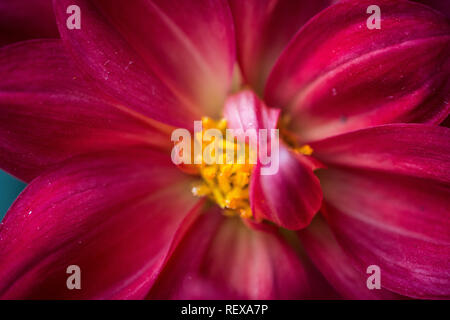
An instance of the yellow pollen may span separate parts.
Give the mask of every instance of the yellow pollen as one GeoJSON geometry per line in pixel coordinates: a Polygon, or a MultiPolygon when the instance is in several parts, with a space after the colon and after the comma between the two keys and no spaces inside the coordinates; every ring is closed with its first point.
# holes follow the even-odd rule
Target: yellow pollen
{"type": "Polygon", "coordinates": [[[308,155],[308,156],[312,154],[313,153],[313,149],[308,145],[304,145],[302,146],[294,149],[295,152],[300,153],[304,155],[308,155]]]}
{"type": "MultiPolygon", "coordinates": [[[[224,211],[224,215],[229,216],[233,216],[238,215],[243,218],[247,219],[252,217],[252,213],[249,201],[249,185],[251,173],[253,166],[250,162],[250,151],[247,144],[239,144],[234,141],[227,141],[225,136],[227,124],[225,119],[217,121],[210,118],[204,117],[202,120],[203,131],[195,136],[196,142],[201,143],[202,149],[202,155],[205,148],[215,140],[204,141],[205,131],[209,129],[218,129],[222,134],[222,139],[219,144],[223,156],[221,163],[214,162],[211,164],[206,163],[202,157],[202,164],[197,164],[202,180],[191,189],[193,194],[200,197],[207,196],[221,207],[224,211]],[[235,157],[231,163],[227,163],[226,158],[226,151],[233,147],[235,157]],[[245,160],[238,163],[237,150],[245,146],[245,160]]],[[[213,153],[211,157],[217,157],[213,153]]]]}

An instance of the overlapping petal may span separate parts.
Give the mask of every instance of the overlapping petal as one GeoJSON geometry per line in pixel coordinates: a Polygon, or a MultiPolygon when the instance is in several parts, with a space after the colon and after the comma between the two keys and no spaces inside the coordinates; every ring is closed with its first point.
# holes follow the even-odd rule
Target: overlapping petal
{"type": "Polygon", "coordinates": [[[438,123],[447,117],[449,110],[450,81],[448,75],[450,68],[450,61],[448,53],[450,46],[450,25],[445,17],[423,5],[405,1],[393,1],[383,0],[376,3],[381,8],[381,29],[369,29],[366,24],[370,15],[366,13],[367,8],[374,3],[365,1],[344,1],[326,9],[314,18],[299,32],[279,59],[270,76],[265,91],[268,105],[274,107],[282,107],[290,111],[293,118],[293,126],[304,140],[317,139],[336,134],[369,126],[395,122],[427,122],[438,123]]]}
{"type": "Polygon", "coordinates": [[[332,0],[301,1],[281,0],[272,1],[270,0],[252,0],[248,1],[236,0],[229,0],[234,18],[237,42],[237,50],[239,63],[245,79],[257,92],[261,93],[264,87],[265,82],[273,65],[285,47],[295,34],[307,21],[321,10],[332,3],[332,0]]]}
{"type": "Polygon", "coordinates": [[[161,128],[155,129],[156,122],[135,116],[116,102],[101,95],[93,88],[91,83],[86,81],[74,67],[67,56],[60,40],[35,40],[6,47],[0,50],[0,130],[0,166],[22,180],[30,181],[48,167],[76,154],[116,148],[126,145],[149,144],[170,147],[170,141],[167,134],[161,128]]]}
{"type": "Polygon", "coordinates": [[[163,299],[292,299],[305,297],[311,289],[305,270],[299,257],[293,249],[277,232],[275,228],[267,228],[256,230],[248,228],[238,219],[232,219],[221,216],[219,210],[215,208],[200,217],[191,228],[177,249],[150,293],[150,298],[163,299]]]}
{"type": "Polygon", "coordinates": [[[278,149],[271,150],[271,140],[279,137],[271,134],[271,130],[276,128],[279,114],[279,110],[267,108],[261,100],[251,91],[243,91],[227,99],[224,114],[230,129],[240,129],[244,131],[251,129],[255,130],[258,135],[261,129],[266,129],[268,134],[267,141],[268,157],[269,163],[261,162],[259,150],[262,144],[258,144],[258,163],[253,170],[250,185],[250,201],[254,215],[257,220],[266,219],[288,229],[299,229],[307,226],[315,214],[320,208],[322,197],[319,181],[313,172],[306,158],[302,155],[291,152],[285,145],[278,142],[278,149]],[[274,171],[270,174],[262,174],[262,168],[274,168],[265,172],[274,171]]]}
{"type": "Polygon", "coordinates": [[[339,293],[346,299],[397,299],[401,297],[385,289],[377,290],[373,289],[369,290],[366,283],[368,276],[365,269],[359,268],[351,260],[337,242],[332,232],[326,222],[321,215],[317,215],[309,227],[297,232],[304,248],[316,266],[339,293]]]}
{"type": "Polygon", "coordinates": [[[37,38],[57,38],[59,36],[53,11],[52,0],[2,0],[0,3],[0,46],[20,41],[37,38]]]}
{"type": "Polygon", "coordinates": [[[325,207],[324,211],[329,224],[341,246],[362,271],[370,265],[380,266],[382,287],[408,297],[433,299],[450,297],[450,266],[448,257],[450,256],[450,219],[448,207],[450,192],[449,184],[433,180],[357,169],[328,169],[319,173],[324,194],[325,207]]]}
{"type": "Polygon", "coordinates": [[[234,37],[231,13],[227,5],[222,0],[182,1],[145,1],[121,2],[80,0],[76,1],[54,1],[57,19],[61,35],[81,68],[96,80],[106,92],[127,103],[140,112],[167,123],[192,127],[192,120],[205,115],[216,116],[220,114],[220,109],[230,85],[234,63],[234,37]],[[67,30],[65,8],[72,3],[79,6],[83,14],[81,30],[67,30]]]}
{"type": "Polygon", "coordinates": [[[448,286],[450,277],[448,259],[450,251],[448,199],[450,195],[449,182],[450,145],[448,141],[450,129],[444,127],[419,124],[394,124],[365,129],[333,137],[311,144],[317,157],[330,168],[319,172],[325,200],[326,217],[338,240],[346,252],[362,270],[372,264],[380,266],[382,274],[382,283],[385,288],[403,295],[419,298],[444,298],[449,296],[448,286]]]}
{"type": "Polygon", "coordinates": [[[137,149],[122,149],[115,152],[106,152],[70,159],[56,170],[40,176],[29,185],[10,209],[0,227],[0,294],[3,299],[22,298],[44,299],[81,298],[141,298],[145,296],[173,248],[182,236],[199,207],[197,200],[189,194],[190,179],[170,163],[170,157],[164,153],[141,148],[137,149]],[[66,268],[70,265],[78,265],[81,270],[81,290],[69,290],[66,286],[66,268]]]}
{"type": "Polygon", "coordinates": [[[279,169],[275,174],[263,175],[261,170],[262,166],[259,163],[253,171],[250,186],[250,200],[256,219],[266,219],[275,223],[280,226],[291,230],[295,230],[307,227],[315,215],[319,211],[322,201],[322,192],[319,180],[316,176],[307,162],[302,155],[295,154],[283,145],[281,145],[279,151],[279,169]]]}

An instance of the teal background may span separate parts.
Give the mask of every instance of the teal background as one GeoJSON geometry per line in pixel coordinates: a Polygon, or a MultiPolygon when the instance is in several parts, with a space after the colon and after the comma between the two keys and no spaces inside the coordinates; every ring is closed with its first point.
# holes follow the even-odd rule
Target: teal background
{"type": "Polygon", "coordinates": [[[3,217],[10,206],[14,201],[25,186],[26,184],[14,178],[10,175],[1,170],[0,171],[0,221],[3,217]]]}

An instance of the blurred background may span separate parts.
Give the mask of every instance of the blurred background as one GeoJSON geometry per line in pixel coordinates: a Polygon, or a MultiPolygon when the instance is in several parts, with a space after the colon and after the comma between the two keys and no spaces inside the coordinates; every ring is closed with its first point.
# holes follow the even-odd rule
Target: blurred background
{"type": "Polygon", "coordinates": [[[6,212],[10,206],[14,201],[18,195],[23,189],[25,187],[25,183],[21,182],[5,172],[0,169],[0,220],[2,220],[6,212]]]}

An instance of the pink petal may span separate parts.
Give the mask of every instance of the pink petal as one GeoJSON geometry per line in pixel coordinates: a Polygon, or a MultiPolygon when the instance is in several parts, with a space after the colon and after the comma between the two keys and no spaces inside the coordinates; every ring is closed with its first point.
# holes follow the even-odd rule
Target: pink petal
{"type": "Polygon", "coordinates": [[[15,42],[36,38],[58,38],[58,32],[52,6],[52,0],[0,0],[0,46],[15,42]]]}
{"type": "Polygon", "coordinates": [[[393,124],[365,129],[333,137],[310,144],[314,150],[314,156],[329,166],[348,166],[366,169],[378,170],[393,173],[433,179],[446,183],[450,182],[450,129],[445,127],[416,124],[393,124]]]}
{"type": "Polygon", "coordinates": [[[448,208],[450,193],[448,184],[425,179],[408,177],[400,174],[384,173],[351,169],[330,169],[319,173],[326,203],[325,210],[326,218],[337,239],[345,251],[355,262],[362,271],[370,265],[379,265],[381,272],[381,283],[384,288],[399,294],[415,298],[450,298],[450,232],[450,212],[448,208]]]}
{"type": "Polygon", "coordinates": [[[76,154],[116,148],[127,145],[151,144],[170,147],[170,140],[167,134],[154,127],[152,122],[137,117],[125,109],[119,110],[115,101],[107,100],[92,88],[92,84],[85,81],[73,67],[66,55],[59,40],[38,40],[5,47],[0,52],[0,123],[0,166],[14,175],[26,181],[30,181],[48,167],[76,154]]]}
{"type": "Polygon", "coordinates": [[[54,2],[61,35],[84,70],[98,81],[106,92],[130,104],[137,110],[157,119],[174,125],[181,124],[192,126],[191,118],[199,118],[203,115],[218,116],[231,82],[231,78],[234,64],[234,34],[231,14],[227,4],[222,0],[162,1],[156,0],[148,1],[138,0],[130,2],[93,1],[81,0],[64,0],[54,2]],[[70,4],[79,5],[83,14],[83,27],[75,32],[67,29],[65,8],[70,4]],[[177,101],[171,92],[184,102],[177,101]]]}
{"type": "Polygon", "coordinates": [[[284,145],[280,145],[279,154],[279,168],[278,172],[272,175],[261,175],[261,164],[257,165],[252,174],[250,186],[250,201],[252,206],[252,210],[257,220],[261,219],[265,219],[275,223],[280,226],[291,230],[295,230],[307,227],[320,208],[322,201],[322,193],[319,180],[314,174],[312,170],[305,160],[303,160],[304,156],[295,154],[288,150],[284,145]]]}
{"type": "Polygon", "coordinates": [[[151,292],[149,298],[156,299],[292,299],[304,297],[310,289],[307,276],[301,261],[297,254],[277,232],[275,228],[265,228],[258,230],[247,228],[240,219],[226,218],[221,215],[219,209],[215,207],[200,217],[194,224],[176,250],[151,292]]]}
{"type": "MultiPolygon", "coordinates": [[[[250,198],[252,209],[257,220],[266,219],[288,229],[298,229],[307,226],[320,207],[322,196],[319,181],[313,172],[305,156],[295,155],[281,144],[279,154],[273,153],[272,158],[277,157],[279,162],[279,170],[271,175],[261,175],[262,165],[259,161],[252,174],[250,186],[250,198]]],[[[278,122],[279,110],[268,108],[263,103],[252,91],[247,90],[230,97],[226,103],[224,113],[229,128],[246,130],[275,129],[278,122]]]]}
{"type": "Polygon", "coordinates": [[[381,30],[369,30],[365,24],[369,16],[366,11],[373,1],[344,1],[328,8],[314,18],[299,32],[279,59],[268,80],[265,92],[266,101],[269,106],[286,108],[292,115],[294,128],[304,140],[317,139],[344,132],[370,126],[395,122],[427,122],[438,123],[444,120],[449,111],[449,103],[450,81],[448,77],[450,70],[450,62],[448,53],[450,42],[450,26],[443,16],[425,6],[411,2],[382,0],[376,3],[381,9],[381,30]]]}
{"type": "Polygon", "coordinates": [[[398,299],[400,297],[384,289],[378,290],[369,290],[366,283],[367,279],[370,275],[366,273],[366,269],[358,268],[345,253],[337,242],[326,221],[318,214],[311,224],[305,229],[298,232],[300,238],[303,246],[316,266],[340,294],[347,299],[398,299]]]}
{"type": "Polygon", "coordinates": [[[448,17],[450,17],[450,2],[446,0],[413,0],[422,3],[435,9],[446,15],[448,17]]]}
{"type": "Polygon", "coordinates": [[[255,93],[249,90],[245,90],[229,97],[226,101],[224,111],[224,116],[227,121],[227,127],[230,129],[246,131],[249,130],[254,130],[257,134],[259,129],[276,129],[280,111],[279,109],[267,108],[264,103],[257,97],[255,93]]]}
{"type": "Polygon", "coordinates": [[[284,48],[301,26],[317,13],[333,2],[332,0],[301,1],[281,0],[272,1],[270,0],[229,0],[234,18],[237,41],[237,50],[239,62],[246,81],[258,92],[262,92],[266,80],[272,67],[284,48]]]}
{"type": "Polygon", "coordinates": [[[196,199],[190,195],[189,188],[190,179],[171,164],[169,155],[143,148],[139,149],[122,149],[115,152],[107,152],[71,159],[53,171],[39,177],[30,184],[16,201],[5,217],[0,228],[0,296],[5,299],[19,298],[48,299],[84,299],[141,298],[145,296],[158,274],[168,255],[191,219],[189,215],[195,213],[196,199]],[[69,290],[66,286],[66,268],[70,265],[78,265],[81,270],[81,290],[69,290]]]}

